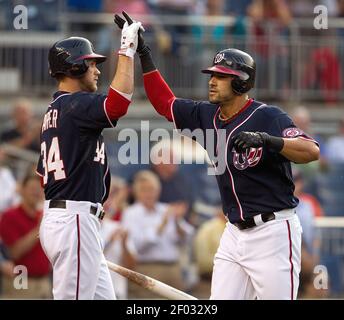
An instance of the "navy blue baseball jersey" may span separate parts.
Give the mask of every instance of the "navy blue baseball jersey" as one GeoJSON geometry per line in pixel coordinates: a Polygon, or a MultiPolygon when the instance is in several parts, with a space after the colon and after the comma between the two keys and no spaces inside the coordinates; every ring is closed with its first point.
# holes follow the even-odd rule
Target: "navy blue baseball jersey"
{"type": "Polygon", "coordinates": [[[253,148],[243,153],[238,153],[234,150],[232,138],[241,131],[264,132],[274,136],[294,138],[299,137],[315,141],[295,126],[293,122],[287,114],[277,107],[264,104],[250,99],[237,116],[227,121],[220,120],[219,116],[220,108],[208,102],[196,102],[192,100],[176,99],[172,106],[173,121],[178,129],[189,129],[193,130],[199,128],[203,130],[212,129],[218,133],[220,128],[225,130],[226,140],[224,144],[218,144],[218,134],[214,135],[215,140],[213,154],[218,156],[222,154],[227,168],[223,173],[216,175],[222,200],[224,212],[233,224],[258,214],[273,212],[296,207],[299,200],[293,195],[294,189],[290,161],[280,154],[271,152],[262,148],[253,148]]]}
{"type": "Polygon", "coordinates": [[[44,187],[45,196],[47,200],[55,199],[62,200],[89,201],[95,203],[102,203],[107,199],[110,183],[110,176],[102,133],[103,128],[115,127],[117,121],[109,119],[104,109],[104,102],[107,96],[105,95],[83,92],[72,93],[56,92],[54,98],[45,114],[41,131],[41,153],[36,171],[42,176],[44,187]]]}

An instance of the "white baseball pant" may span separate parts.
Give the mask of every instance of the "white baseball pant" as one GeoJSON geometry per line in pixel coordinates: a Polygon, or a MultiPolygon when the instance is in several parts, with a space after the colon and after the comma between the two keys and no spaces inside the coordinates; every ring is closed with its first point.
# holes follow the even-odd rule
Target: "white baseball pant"
{"type": "Polygon", "coordinates": [[[236,300],[240,299],[258,299],[273,300],[296,299],[299,283],[299,275],[301,267],[301,238],[302,230],[299,219],[292,208],[275,213],[276,219],[250,229],[240,230],[231,223],[227,224],[221,239],[219,247],[215,256],[210,299],[236,300]]]}
{"type": "MultiPolygon", "coordinates": [[[[116,298],[110,275],[103,252],[103,247],[99,233],[100,227],[100,220],[94,215],[90,213],[91,202],[77,201],[66,201],[66,209],[56,208],[49,208],[49,201],[45,201],[44,208],[44,213],[40,229],[40,241],[45,252],[53,267],[53,293],[54,299],[63,300],[75,299],[85,300],[91,299],[98,300],[103,299],[112,300],[116,298]]],[[[101,206],[96,204],[100,210],[101,206]]]]}

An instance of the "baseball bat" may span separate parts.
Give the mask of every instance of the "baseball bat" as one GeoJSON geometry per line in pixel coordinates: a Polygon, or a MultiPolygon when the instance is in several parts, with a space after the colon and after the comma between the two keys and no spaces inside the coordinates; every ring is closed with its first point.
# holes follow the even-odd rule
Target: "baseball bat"
{"type": "Polygon", "coordinates": [[[107,261],[108,268],[113,271],[123,276],[132,281],[138,285],[155,293],[165,298],[172,300],[198,300],[198,299],[179,290],[162,282],[150,277],[134,271],[121,266],[111,262],[107,261]]]}

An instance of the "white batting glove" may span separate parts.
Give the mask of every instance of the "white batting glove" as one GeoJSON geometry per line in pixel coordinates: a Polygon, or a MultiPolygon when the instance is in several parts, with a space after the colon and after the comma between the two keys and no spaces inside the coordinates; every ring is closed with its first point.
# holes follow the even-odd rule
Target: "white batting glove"
{"type": "Polygon", "coordinates": [[[133,22],[130,26],[126,21],[125,23],[122,30],[121,39],[121,46],[119,51],[118,54],[127,56],[131,58],[133,58],[136,52],[137,47],[138,43],[138,30],[139,30],[141,26],[141,22],[133,22]]]}

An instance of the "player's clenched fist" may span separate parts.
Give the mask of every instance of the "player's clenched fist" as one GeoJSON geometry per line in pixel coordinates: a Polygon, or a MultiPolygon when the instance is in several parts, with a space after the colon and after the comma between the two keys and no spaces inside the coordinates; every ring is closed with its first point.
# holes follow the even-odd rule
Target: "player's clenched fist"
{"type": "Polygon", "coordinates": [[[238,135],[234,136],[232,140],[234,141],[233,146],[237,152],[241,153],[252,147],[255,148],[263,147],[267,147],[271,151],[276,152],[280,152],[283,148],[284,144],[284,140],[282,138],[278,137],[271,136],[264,132],[246,132],[242,131],[238,135]]]}
{"type": "Polygon", "coordinates": [[[121,46],[119,52],[120,55],[124,55],[133,58],[137,49],[138,43],[138,30],[143,27],[142,26],[141,22],[134,22],[130,17],[126,15],[126,17],[125,15],[126,21],[123,20],[124,23],[122,28],[121,39],[121,46]]]}

